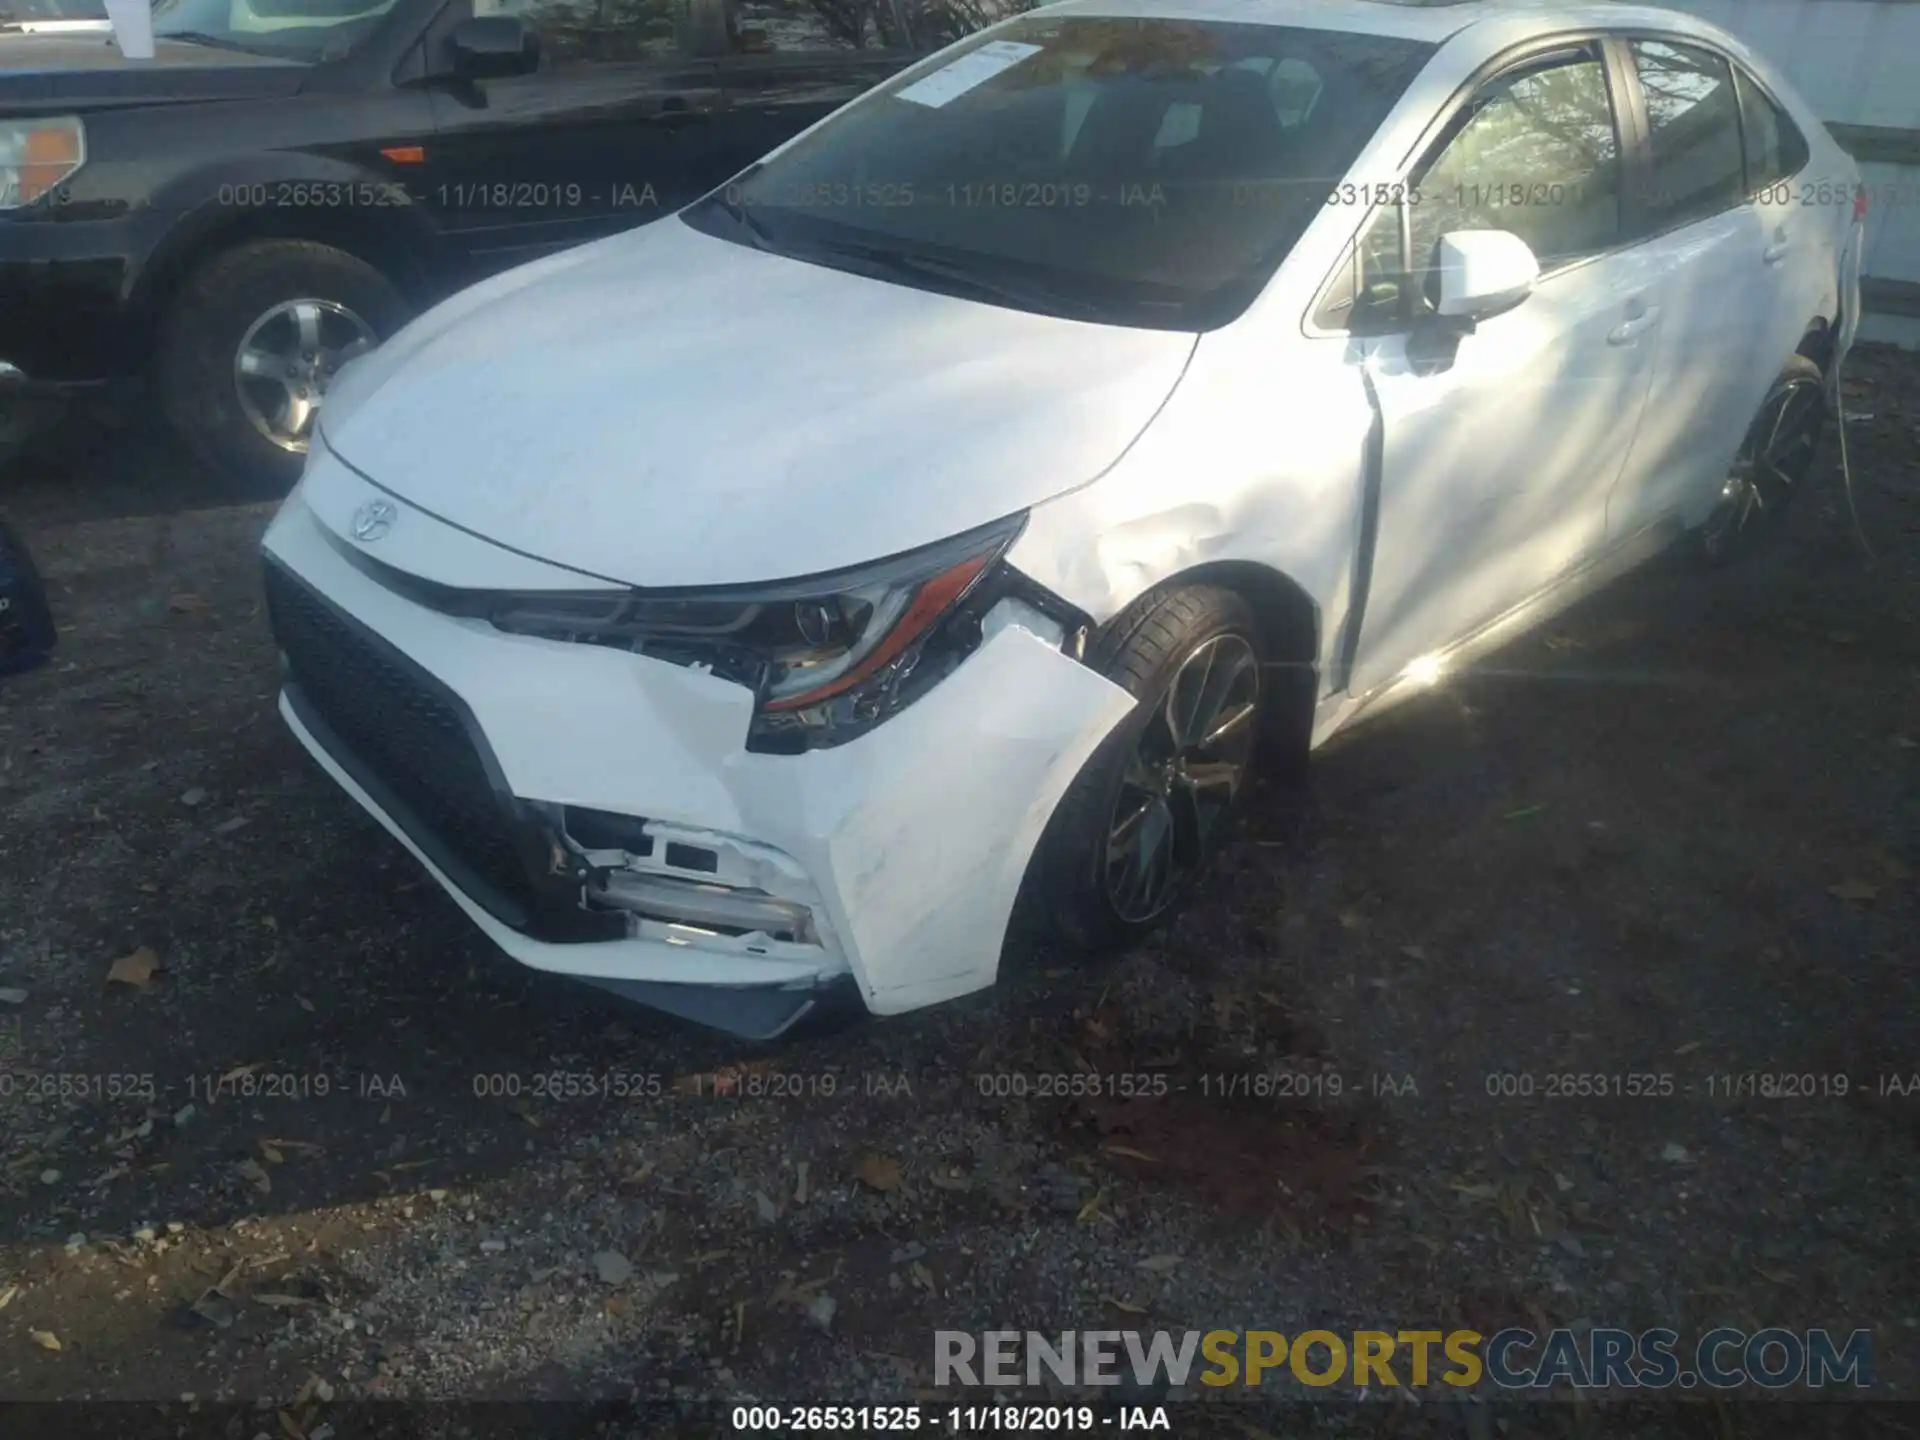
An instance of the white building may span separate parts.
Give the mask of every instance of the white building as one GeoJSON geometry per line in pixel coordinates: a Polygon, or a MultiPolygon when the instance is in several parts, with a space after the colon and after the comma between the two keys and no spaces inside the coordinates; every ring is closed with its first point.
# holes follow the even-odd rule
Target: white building
{"type": "Polygon", "coordinates": [[[1869,201],[1863,287],[1865,316],[1861,336],[1920,348],[1920,0],[1664,0],[1730,30],[1778,65],[1826,120],[1836,139],[1860,161],[1869,201]]]}

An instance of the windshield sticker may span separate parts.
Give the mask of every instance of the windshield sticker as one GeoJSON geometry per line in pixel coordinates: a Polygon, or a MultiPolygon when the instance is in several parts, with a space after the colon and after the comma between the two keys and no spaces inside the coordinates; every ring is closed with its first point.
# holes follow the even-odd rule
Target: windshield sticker
{"type": "Polygon", "coordinates": [[[985,44],[897,92],[895,98],[931,108],[942,107],[1041,50],[1039,45],[1007,41],[998,41],[985,44]]]}

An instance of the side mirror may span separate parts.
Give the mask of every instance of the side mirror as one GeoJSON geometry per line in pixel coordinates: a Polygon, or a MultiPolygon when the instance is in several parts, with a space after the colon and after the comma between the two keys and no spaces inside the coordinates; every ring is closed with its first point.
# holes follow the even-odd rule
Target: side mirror
{"type": "Polygon", "coordinates": [[[1440,237],[1436,250],[1438,278],[1437,315],[1470,322],[1492,316],[1516,306],[1530,294],[1539,274],[1539,262],[1527,244],[1517,236],[1502,230],[1458,230],[1440,237]]]}
{"type": "Polygon", "coordinates": [[[537,36],[516,16],[491,15],[471,17],[460,22],[454,27],[449,40],[455,76],[467,80],[499,78],[532,73],[539,65],[539,42],[537,36]]]}

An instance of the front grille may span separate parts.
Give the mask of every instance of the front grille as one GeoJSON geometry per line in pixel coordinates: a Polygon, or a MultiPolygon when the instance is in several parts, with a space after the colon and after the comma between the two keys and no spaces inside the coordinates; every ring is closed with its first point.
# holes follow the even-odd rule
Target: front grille
{"type": "Polygon", "coordinates": [[[271,624],[296,692],[296,706],[323,722],[315,736],[443,870],[503,922],[524,929],[540,902],[522,853],[511,797],[495,785],[483,742],[460,699],[404,655],[340,611],[270,560],[265,579],[271,624]]]}

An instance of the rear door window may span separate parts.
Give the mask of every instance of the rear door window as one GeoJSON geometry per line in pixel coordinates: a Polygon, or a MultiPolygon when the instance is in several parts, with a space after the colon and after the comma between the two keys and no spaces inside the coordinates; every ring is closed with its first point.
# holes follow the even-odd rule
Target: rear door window
{"type": "Polygon", "coordinates": [[[1672,229],[1740,205],[1746,194],[1740,110],[1728,61],[1711,51],[1675,42],[1637,39],[1629,44],[1644,99],[1648,128],[1648,167],[1642,203],[1643,226],[1649,234],[1672,229]]]}
{"type": "Polygon", "coordinates": [[[1790,116],[1744,71],[1735,66],[1734,74],[1745,140],[1747,192],[1759,192],[1799,174],[1811,158],[1805,137],[1790,116]]]}

